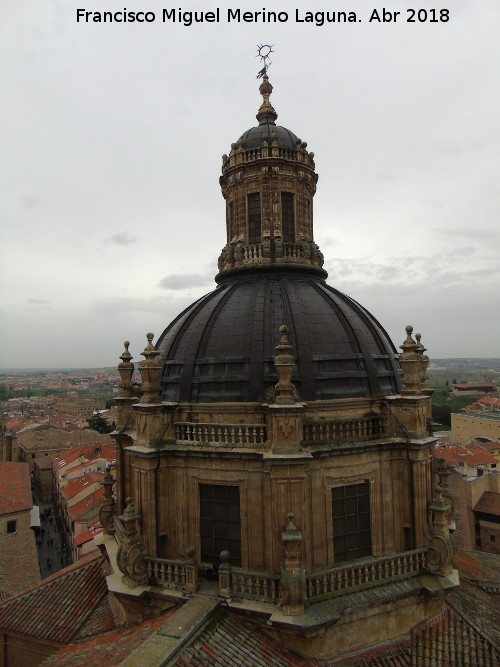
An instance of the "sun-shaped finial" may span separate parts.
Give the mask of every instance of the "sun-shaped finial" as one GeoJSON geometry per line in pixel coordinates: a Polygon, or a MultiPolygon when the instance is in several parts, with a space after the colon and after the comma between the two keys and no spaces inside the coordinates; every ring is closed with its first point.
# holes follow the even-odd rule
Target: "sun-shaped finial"
{"type": "Polygon", "coordinates": [[[273,51],[273,45],[263,44],[259,44],[261,45],[257,45],[257,56],[264,64],[263,68],[259,72],[257,75],[257,78],[262,78],[266,74],[267,70],[272,63],[268,62],[270,55],[273,51]]]}

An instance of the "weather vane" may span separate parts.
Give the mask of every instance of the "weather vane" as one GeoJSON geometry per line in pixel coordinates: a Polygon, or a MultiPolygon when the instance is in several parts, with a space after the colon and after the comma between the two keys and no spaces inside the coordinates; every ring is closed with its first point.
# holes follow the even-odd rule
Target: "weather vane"
{"type": "Polygon", "coordinates": [[[262,78],[266,74],[267,70],[272,63],[267,61],[273,51],[273,45],[263,44],[257,46],[257,57],[264,63],[264,67],[261,69],[257,75],[257,78],[262,78]]]}

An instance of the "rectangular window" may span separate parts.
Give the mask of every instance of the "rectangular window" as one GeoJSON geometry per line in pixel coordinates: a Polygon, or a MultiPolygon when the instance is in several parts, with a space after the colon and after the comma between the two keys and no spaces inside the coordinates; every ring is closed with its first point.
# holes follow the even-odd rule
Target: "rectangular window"
{"type": "Polygon", "coordinates": [[[234,225],[234,205],[232,201],[228,203],[228,209],[227,213],[228,217],[228,241],[229,241],[233,238],[235,234],[234,225]]]}
{"type": "Polygon", "coordinates": [[[248,194],[247,198],[248,214],[248,243],[251,245],[261,243],[261,203],[260,192],[248,194]]]}
{"type": "Polygon", "coordinates": [[[226,550],[230,552],[229,562],[234,565],[241,565],[241,539],[240,516],[240,498],[238,486],[228,486],[200,484],[200,526],[201,548],[201,560],[210,563],[220,563],[220,552],[226,550]]]}
{"type": "Polygon", "coordinates": [[[361,483],[342,487],[332,488],[332,497],[333,534],[334,542],[334,562],[348,561],[371,555],[370,498],[370,483],[361,483]]]}
{"type": "Polygon", "coordinates": [[[281,192],[281,199],[282,223],[282,235],[283,241],[291,243],[295,242],[294,206],[294,197],[293,193],[281,192]]]}
{"type": "Polygon", "coordinates": [[[17,521],[15,520],[9,520],[11,521],[7,521],[7,533],[15,533],[17,530],[17,521]]]}

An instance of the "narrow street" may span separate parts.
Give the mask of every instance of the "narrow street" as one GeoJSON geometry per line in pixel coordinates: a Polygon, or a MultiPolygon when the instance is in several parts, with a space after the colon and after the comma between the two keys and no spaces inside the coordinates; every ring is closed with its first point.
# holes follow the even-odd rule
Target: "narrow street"
{"type": "Polygon", "coordinates": [[[66,553],[66,546],[64,545],[59,532],[52,504],[41,502],[34,492],[33,497],[34,504],[38,506],[40,511],[40,528],[36,540],[40,570],[40,574],[42,579],[60,570],[71,562],[66,553]]]}

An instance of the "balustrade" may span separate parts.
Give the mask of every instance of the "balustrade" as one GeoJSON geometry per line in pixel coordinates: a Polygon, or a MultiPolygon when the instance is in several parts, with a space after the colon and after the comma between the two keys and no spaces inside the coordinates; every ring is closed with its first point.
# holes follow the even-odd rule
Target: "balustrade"
{"type": "Polygon", "coordinates": [[[320,421],[304,424],[304,441],[321,441],[349,439],[371,439],[383,436],[387,427],[387,418],[378,416],[371,418],[362,418],[350,420],[324,421],[320,421]]]}
{"type": "Polygon", "coordinates": [[[339,566],[322,572],[312,573],[306,576],[307,594],[308,599],[312,600],[320,598],[347,594],[356,590],[379,586],[392,580],[398,580],[416,576],[423,571],[426,565],[426,549],[421,549],[402,553],[389,557],[373,559],[346,566],[339,566]]]}
{"type": "Polygon", "coordinates": [[[266,429],[264,425],[249,424],[230,424],[210,423],[178,422],[175,426],[176,440],[180,443],[234,445],[242,445],[246,446],[264,444],[267,439],[266,429]]]}
{"type": "Polygon", "coordinates": [[[250,572],[232,568],[230,574],[230,587],[232,596],[238,598],[276,604],[279,600],[279,576],[250,572]]]}
{"type": "Polygon", "coordinates": [[[184,589],[186,586],[186,571],[189,566],[186,562],[149,557],[145,557],[147,568],[148,579],[156,585],[169,589],[184,589]]]}

